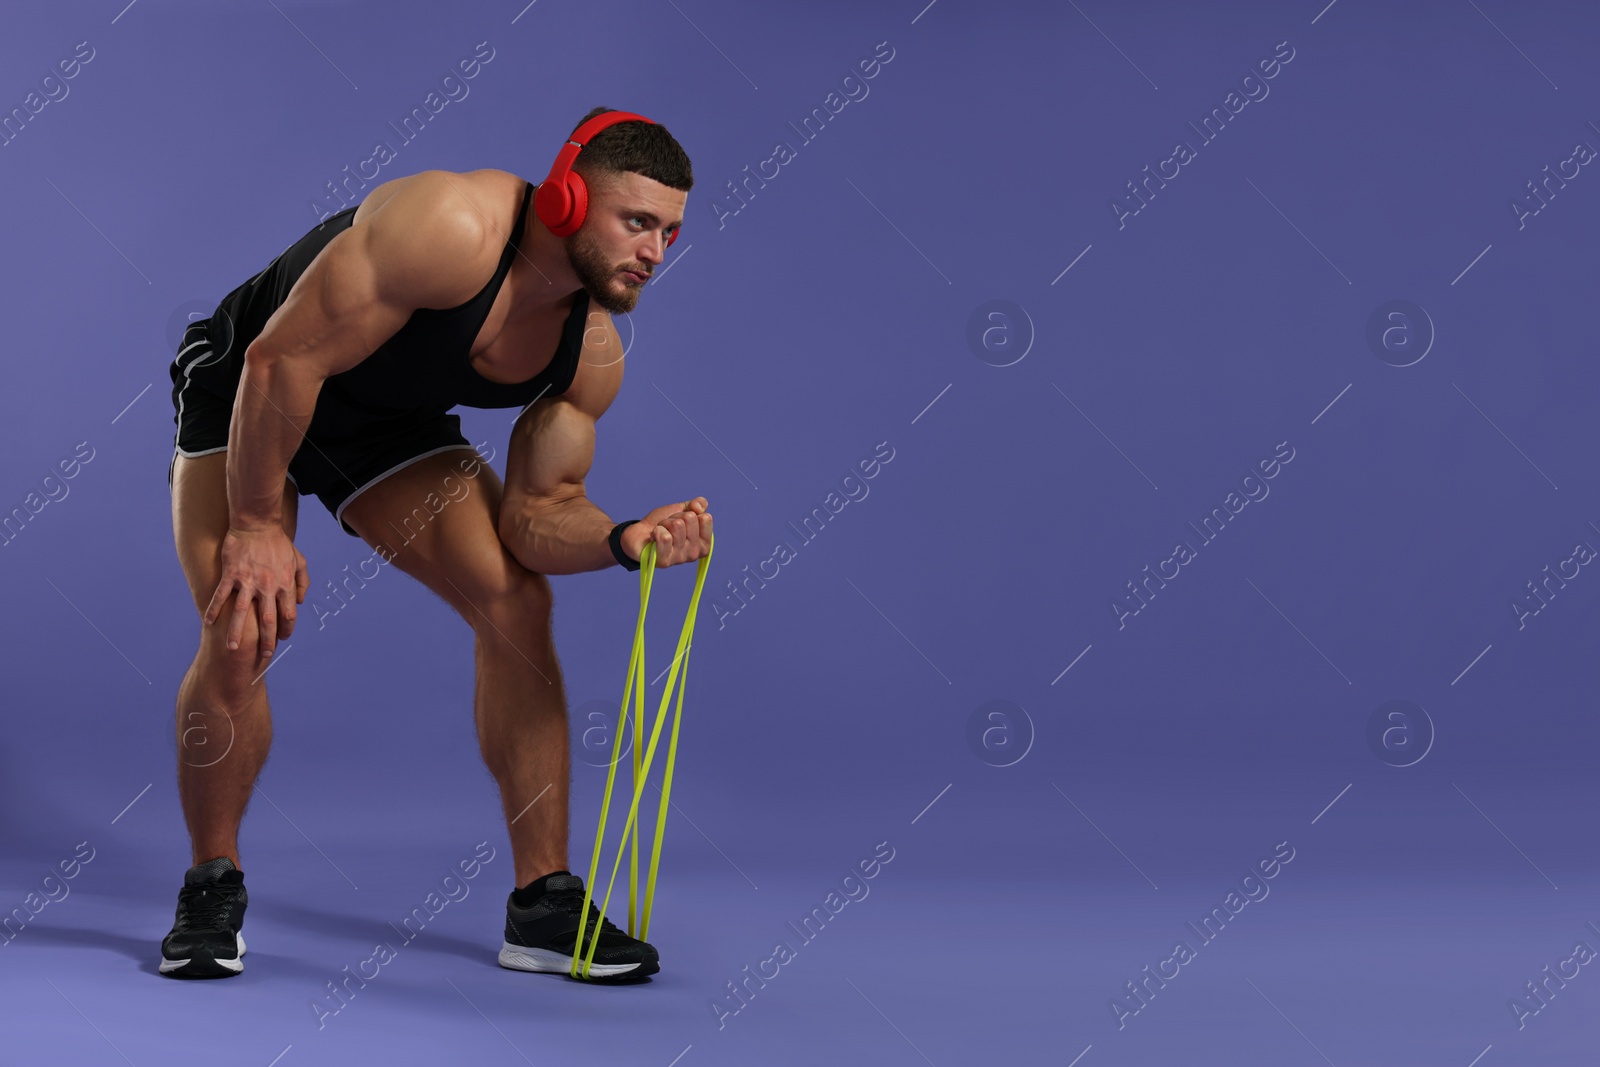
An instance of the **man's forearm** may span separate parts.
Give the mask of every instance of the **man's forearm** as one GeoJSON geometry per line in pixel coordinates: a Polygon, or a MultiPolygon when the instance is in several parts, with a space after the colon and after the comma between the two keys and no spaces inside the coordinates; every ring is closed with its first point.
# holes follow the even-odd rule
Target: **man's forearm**
{"type": "Polygon", "coordinates": [[[230,428],[227,467],[227,484],[230,526],[236,529],[254,529],[281,523],[282,499],[286,473],[313,415],[321,381],[288,360],[278,359],[252,351],[246,354],[230,428]]]}
{"type": "Polygon", "coordinates": [[[608,545],[609,533],[616,523],[583,495],[557,501],[526,501],[502,526],[502,537],[510,553],[529,570],[542,574],[568,574],[597,570],[618,565],[608,545]]]}

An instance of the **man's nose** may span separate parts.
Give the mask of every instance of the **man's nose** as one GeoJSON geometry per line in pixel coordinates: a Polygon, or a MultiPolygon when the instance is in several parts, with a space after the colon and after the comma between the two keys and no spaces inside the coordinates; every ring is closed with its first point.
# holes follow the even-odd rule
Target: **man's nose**
{"type": "Polygon", "coordinates": [[[643,244],[640,258],[652,264],[658,265],[663,262],[666,244],[664,236],[657,235],[656,239],[648,241],[643,244]]]}

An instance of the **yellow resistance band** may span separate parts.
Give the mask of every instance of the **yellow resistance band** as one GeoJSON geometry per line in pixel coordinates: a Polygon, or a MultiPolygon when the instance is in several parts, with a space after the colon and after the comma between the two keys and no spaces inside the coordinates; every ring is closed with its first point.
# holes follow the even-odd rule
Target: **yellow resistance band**
{"type": "Polygon", "coordinates": [[[639,744],[644,728],[645,657],[644,652],[645,621],[655,569],[656,547],[653,541],[644,543],[640,560],[640,605],[623,698],[615,733],[613,757],[608,771],[570,975],[587,980],[600,934],[596,928],[580,966],[577,954],[581,949],[604,839],[617,764],[621,757],[623,727],[630,696],[634,696],[633,794],[607,891],[599,909],[604,916],[631,833],[632,853],[629,887],[628,934],[646,940],[670,796],[690,647],[699,603],[714,545],[714,535],[705,556],[699,560],[693,594],[655,722],[641,763],[639,744]],[[637,934],[635,930],[635,889],[639,876],[637,814],[644,789],[676,684],[677,700],[668,747],[655,832],[637,934]],[[683,684],[678,683],[680,666],[683,684]]]}

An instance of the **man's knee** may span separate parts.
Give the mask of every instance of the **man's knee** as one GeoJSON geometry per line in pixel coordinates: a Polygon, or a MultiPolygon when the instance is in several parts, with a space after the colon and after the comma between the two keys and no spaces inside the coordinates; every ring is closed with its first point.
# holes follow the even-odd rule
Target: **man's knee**
{"type": "Polygon", "coordinates": [[[222,687],[224,694],[245,692],[283,650],[283,641],[277,641],[273,657],[263,657],[259,637],[259,621],[253,609],[244,621],[237,649],[228,649],[227,644],[235,602],[231,600],[209,626],[201,619],[200,663],[212,684],[222,687]]]}
{"type": "Polygon", "coordinates": [[[549,627],[553,603],[553,593],[547,576],[529,570],[507,555],[504,567],[479,591],[478,602],[472,604],[467,614],[475,627],[490,623],[502,630],[515,629],[521,632],[540,631],[549,627]]]}

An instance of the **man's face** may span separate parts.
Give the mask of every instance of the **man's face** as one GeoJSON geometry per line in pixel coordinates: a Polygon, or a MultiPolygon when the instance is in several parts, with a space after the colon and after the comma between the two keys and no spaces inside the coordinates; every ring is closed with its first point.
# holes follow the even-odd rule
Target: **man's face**
{"type": "Polygon", "coordinates": [[[632,312],[642,288],[663,261],[667,237],[681,223],[686,194],[634,172],[624,172],[589,183],[590,195],[584,223],[577,232],[563,239],[569,263],[592,302],[613,315],[632,312]]]}

